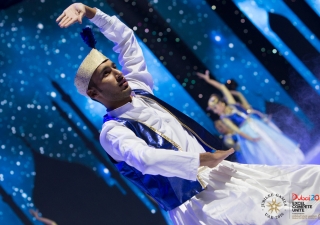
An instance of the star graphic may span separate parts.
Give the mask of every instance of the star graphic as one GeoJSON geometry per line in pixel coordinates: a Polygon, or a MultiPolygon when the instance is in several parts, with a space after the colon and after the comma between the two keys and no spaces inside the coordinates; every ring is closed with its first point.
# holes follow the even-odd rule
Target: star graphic
{"type": "Polygon", "coordinates": [[[280,210],[277,208],[281,206],[281,205],[280,201],[278,204],[275,199],[272,199],[272,203],[269,202],[267,206],[271,209],[268,210],[271,214],[274,210],[274,212],[278,213],[280,210]]]}

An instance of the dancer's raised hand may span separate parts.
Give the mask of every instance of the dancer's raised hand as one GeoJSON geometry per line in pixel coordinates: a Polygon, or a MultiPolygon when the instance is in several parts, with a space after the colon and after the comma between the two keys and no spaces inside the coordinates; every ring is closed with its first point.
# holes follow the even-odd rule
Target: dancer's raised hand
{"type": "Polygon", "coordinates": [[[91,18],[95,15],[96,11],[96,9],[95,8],[91,8],[81,3],[74,3],[64,10],[62,14],[56,19],[56,21],[61,28],[66,28],[77,22],[81,24],[82,22],[82,18],[85,16],[89,18],[91,18]]]}
{"type": "Polygon", "coordinates": [[[207,70],[206,69],[205,74],[198,72],[196,73],[198,77],[205,80],[209,80],[210,78],[209,74],[209,70],[207,70]]]}

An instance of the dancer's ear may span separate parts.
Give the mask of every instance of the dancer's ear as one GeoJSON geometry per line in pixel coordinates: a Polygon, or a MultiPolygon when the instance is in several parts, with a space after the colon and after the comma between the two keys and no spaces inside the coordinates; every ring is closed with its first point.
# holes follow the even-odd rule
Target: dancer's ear
{"type": "Polygon", "coordinates": [[[98,95],[97,89],[96,91],[94,88],[91,88],[87,90],[87,94],[91,99],[98,100],[96,98],[98,95]]]}

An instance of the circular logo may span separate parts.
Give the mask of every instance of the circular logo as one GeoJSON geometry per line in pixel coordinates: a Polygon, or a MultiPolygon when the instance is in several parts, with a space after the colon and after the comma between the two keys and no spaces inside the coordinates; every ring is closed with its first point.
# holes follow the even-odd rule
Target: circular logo
{"type": "Polygon", "coordinates": [[[277,219],[283,216],[284,215],[284,211],[286,211],[286,206],[288,206],[288,203],[284,197],[278,194],[271,193],[264,197],[261,203],[261,207],[265,215],[266,216],[271,219],[277,219]]]}

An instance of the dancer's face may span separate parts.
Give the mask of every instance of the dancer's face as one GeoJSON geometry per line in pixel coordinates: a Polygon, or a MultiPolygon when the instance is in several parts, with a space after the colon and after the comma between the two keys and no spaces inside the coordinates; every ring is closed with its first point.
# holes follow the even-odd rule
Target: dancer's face
{"type": "Polygon", "coordinates": [[[224,103],[220,101],[218,103],[212,106],[210,106],[210,109],[215,113],[219,115],[222,115],[224,113],[225,107],[225,103],[224,103]]]}
{"type": "Polygon", "coordinates": [[[93,99],[98,101],[104,105],[109,109],[114,109],[130,101],[131,101],[131,89],[123,75],[121,71],[117,69],[115,64],[111,60],[107,60],[100,65],[98,67],[93,74],[90,83],[87,93],[89,97],[93,99]]]}

